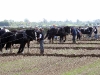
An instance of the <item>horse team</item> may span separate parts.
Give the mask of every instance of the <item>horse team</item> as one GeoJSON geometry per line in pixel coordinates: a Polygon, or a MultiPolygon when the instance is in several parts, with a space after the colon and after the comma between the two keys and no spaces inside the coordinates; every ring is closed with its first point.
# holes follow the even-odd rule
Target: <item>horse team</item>
{"type": "MultiPolygon", "coordinates": [[[[36,40],[37,37],[38,39],[39,32],[34,28],[32,29],[28,29],[20,31],[11,31],[7,32],[5,31],[3,32],[2,28],[0,31],[0,51],[2,54],[2,51],[5,45],[5,47],[7,51],[9,48],[11,53],[12,51],[11,47],[15,44],[19,44],[20,46],[18,50],[17,54],[22,53],[24,50],[25,45],[27,44],[28,50],[29,53],[30,43],[30,41],[36,40]]],[[[50,27],[47,31],[44,39],[48,38],[48,40],[52,40],[52,44],[55,36],[60,36],[60,42],[63,42],[61,41],[65,42],[66,40],[66,35],[71,34],[72,30],[73,32],[72,27],[66,26],[64,27],[58,27],[54,28],[56,27],[51,28],[50,27]]],[[[89,35],[90,38],[93,31],[93,27],[89,27],[85,29],[86,28],[82,28],[78,27],[80,28],[76,28],[77,32],[77,36],[81,37],[81,34],[85,34],[89,35]]]]}

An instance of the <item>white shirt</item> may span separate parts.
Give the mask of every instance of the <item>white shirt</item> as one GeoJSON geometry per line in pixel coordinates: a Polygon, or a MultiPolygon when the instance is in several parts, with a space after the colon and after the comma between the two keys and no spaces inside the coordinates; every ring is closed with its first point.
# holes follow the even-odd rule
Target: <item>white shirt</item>
{"type": "Polygon", "coordinates": [[[39,38],[42,38],[42,34],[40,34],[39,38]]]}

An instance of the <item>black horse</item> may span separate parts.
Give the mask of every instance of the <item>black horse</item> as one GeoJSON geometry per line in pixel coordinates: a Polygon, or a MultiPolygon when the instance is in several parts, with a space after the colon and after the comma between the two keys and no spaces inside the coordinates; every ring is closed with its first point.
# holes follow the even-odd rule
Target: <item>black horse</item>
{"type": "Polygon", "coordinates": [[[82,34],[85,34],[89,36],[90,38],[93,32],[93,28],[92,27],[88,27],[86,28],[79,28],[82,34]]]}
{"type": "Polygon", "coordinates": [[[6,48],[7,51],[10,47],[10,52],[12,52],[11,49],[11,45],[13,40],[14,42],[15,35],[11,32],[6,32],[0,36],[0,51],[2,52],[3,47],[6,45],[5,49],[6,48]]]}
{"type": "Polygon", "coordinates": [[[2,45],[5,44],[7,45],[7,48],[12,46],[10,45],[16,44],[20,44],[20,45],[19,49],[17,53],[22,53],[27,42],[28,49],[28,53],[29,51],[30,41],[36,40],[35,34],[35,30],[33,29],[34,30],[30,29],[27,29],[27,30],[16,32],[17,33],[11,32],[7,33],[2,36],[1,39],[4,39],[2,40],[4,41],[1,40],[1,43],[4,43],[2,44],[1,45],[1,49],[0,47],[1,51],[4,46],[2,45]],[[13,37],[8,37],[11,36],[13,37]],[[10,35],[10,33],[11,33],[11,34],[10,35]],[[10,43],[7,43],[8,42],[10,43]]]}
{"type": "Polygon", "coordinates": [[[66,26],[66,27],[53,28],[47,30],[47,33],[45,37],[46,39],[48,36],[48,40],[52,40],[52,44],[55,36],[60,36],[60,42],[64,41],[65,43],[66,39],[66,35],[70,34],[70,27],[66,26]],[[62,39],[65,38],[64,40],[62,39]]]}

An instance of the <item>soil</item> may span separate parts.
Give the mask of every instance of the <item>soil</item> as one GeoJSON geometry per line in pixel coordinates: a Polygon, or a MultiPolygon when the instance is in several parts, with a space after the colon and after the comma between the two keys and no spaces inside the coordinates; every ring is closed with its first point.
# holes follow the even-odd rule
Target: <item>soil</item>
{"type": "MultiPolygon", "coordinates": [[[[17,45],[15,45],[15,49],[13,49],[13,53],[7,53],[5,52],[7,51],[3,50],[4,54],[1,54],[0,57],[0,75],[67,75],[65,74],[69,72],[73,71],[72,72],[77,69],[79,69],[84,66],[87,66],[100,60],[100,49],[98,40],[97,42],[92,42],[92,45],[90,40],[86,43],[85,44],[86,40],[85,42],[81,41],[79,41],[83,43],[77,44],[71,44],[71,42],[70,40],[68,44],[67,42],[63,44],[44,44],[44,50],[45,48],[44,52],[45,51],[43,55],[40,54],[39,46],[40,45],[33,42],[31,42],[31,46],[30,53],[27,53],[27,45],[24,51],[24,54],[16,54],[19,46],[17,45]],[[85,45],[89,45],[90,43],[92,47],[85,47],[85,45]],[[83,44],[82,46],[78,46],[81,44],[83,44]]],[[[88,75],[89,73],[89,71],[84,69],[81,73],[76,72],[79,74],[77,75],[88,75]]],[[[95,68],[99,70],[99,66],[98,68],[95,68]]],[[[94,71],[92,70],[88,69],[91,71],[94,71]]],[[[100,74],[95,74],[98,75],[100,74]]]]}

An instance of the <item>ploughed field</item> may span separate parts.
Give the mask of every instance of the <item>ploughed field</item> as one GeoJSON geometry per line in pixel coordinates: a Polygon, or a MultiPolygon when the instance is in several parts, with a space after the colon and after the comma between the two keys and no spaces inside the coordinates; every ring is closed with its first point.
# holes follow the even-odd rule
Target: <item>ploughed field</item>
{"type": "Polygon", "coordinates": [[[31,42],[30,47],[30,54],[27,53],[27,44],[24,51],[24,54],[16,54],[18,49],[19,45],[14,45],[13,53],[6,53],[5,49],[4,51],[3,49],[4,54],[1,54],[0,57],[0,75],[100,75],[100,41],[98,40],[95,41],[77,41],[77,43],[76,44],[72,44],[72,41],[66,41],[66,42],[61,44],[61,43],[56,42],[53,44],[48,44],[47,41],[44,45],[44,55],[40,55],[39,52],[39,43],[38,45],[35,41],[31,42]]]}

